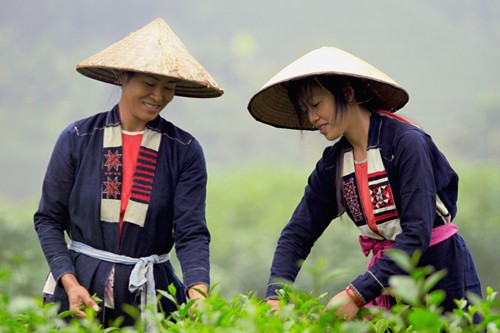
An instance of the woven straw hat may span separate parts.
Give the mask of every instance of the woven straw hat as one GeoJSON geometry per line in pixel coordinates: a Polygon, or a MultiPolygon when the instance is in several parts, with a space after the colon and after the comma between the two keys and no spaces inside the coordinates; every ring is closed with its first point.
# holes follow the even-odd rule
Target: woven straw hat
{"type": "Polygon", "coordinates": [[[184,45],[162,18],[158,18],[142,28],[134,32],[100,52],[76,65],[76,70],[86,76],[101,81],[117,85],[121,85],[118,74],[123,71],[130,71],[165,76],[178,80],[176,85],[175,96],[206,98],[222,96],[223,91],[205,69],[190,54],[184,45]]]}
{"type": "Polygon", "coordinates": [[[306,118],[301,127],[293,105],[289,98],[286,83],[293,80],[325,75],[349,77],[362,82],[371,93],[372,97],[365,105],[371,108],[388,110],[394,112],[404,106],[409,100],[408,93],[391,78],[371,65],[349,53],[334,47],[322,47],[306,54],[283,69],[268,81],[249,101],[248,110],[255,119],[261,122],[280,128],[311,130],[315,130],[314,126],[306,118]]]}

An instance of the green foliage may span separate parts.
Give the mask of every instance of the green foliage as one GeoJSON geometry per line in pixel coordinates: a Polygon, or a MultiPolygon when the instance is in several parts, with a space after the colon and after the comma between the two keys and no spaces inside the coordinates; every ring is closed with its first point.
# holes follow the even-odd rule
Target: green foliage
{"type": "MultiPolygon", "coordinates": [[[[252,292],[241,294],[231,299],[222,297],[218,290],[218,286],[212,287],[207,299],[203,301],[190,301],[185,304],[177,304],[177,310],[168,315],[160,313],[156,316],[150,316],[148,322],[155,332],[175,332],[179,333],[202,332],[307,332],[311,333],[328,332],[368,332],[372,333],[393,332],[448,332],[452,333],[465,332],[500,332],[500,303],[496,299],[497,293],[488,287],[485,299],[470,296],[472,300],[470,304],[463,300],[457,300],[457,309],[451,313],[442,313],[439,306],[442,299],[426,292],[439,278],[440,274],[429,267],[417,267],[418,253],[411,258],[393,250],[389,253],[399,265],[408,269],[408,276],[404,279],[397,277],[391,278],[389,293],[399,300],[389,311],[375,307],[365,308],[351,321],[343,321],[334,315],[336,308],[326,309],[324,304],[327,293],[316,297],[309,293],[287,286],[279,291],[281,298],[279,311],[273,310],[267,303],[252,292]],[[479,315],[481,320],[477,325],[472,322],[473,315],[479,315]],[[407,288],[416,288],[415,292],[409,296],[407,288]]],[[[144,326],[136,312],[137,321],[134,327],[119,328],[119,320],[115,326],[104,329],[96,319],[96,313],[90,308],[85,309],[87,319],[70,319],[71,310],[57,315],[57,305],[44,305],[39,298],[11,297],[2,294],[0,298],[0,332],[145,332],[144,326]]],[[[166,297],[175,302],[176,289],[170,286],[167,291],[158,291],[160,297],[166,297]]]]}
{"type": "MultiPolygon", "coordinates": [[[[496,254],[499,248],[495,236],[500,232],[499,207],[496,201],[500,180],[497,167],[485,165],[462,165],[458,170],[461,177],[458,217],[455,221],[471,249],[484,286],[493,286],[484,290],[485,298],[480,300],[470,296],[472,307],[463,300],[457,300],[458,306],[454,313],[445,315],[439,312],[439,305],[443,298],[441,291],[428,292],[442,274],[427,267],[415,269],[415,258],[409,258],[394,252],[393,257],[412,277],[395,277],[391,280],[393,293],[401,300],[390,312],[371,309],[351,322],[338,322],[330,312],[321,312],[329,294],[346,286],[356,272],[364,272],[365,264],[356,241],[357,231],[350,221],[335,220],[317,242],[309,258],[304,262],[294,289],[284,289],[288,302],[277,317],[262,300],[272,256],[280,231],[288,220],[303,191],[309,171],[298,168],[250,167],[242,169],[218,170],[210,172],[207,202],[207,219],[212,235],[212,281],[219,284],[212,289],[209,299],[192,310],[194,302],[181,305],[171,317],[158,319],[158,326],[165,331],[190,332],[257,332],[265,328],[268,332],[328,331],[333,332],[384,332],[389,329],[394,332],[437,331],[438,326],[445,332],[498,332],[499,303],[496,299],[498,268],[496,254]],[[474,313],[482,313],[484,320],[475,327],[471,322],[474,313]],[[371,320],[361,320],[368,315],[371,320]]],[[[47,265],[41,251],[32,222],[32,215],[36,208],[35,204],[17,205],[2,203],[0,207],[0,296],[0,332],[100,332],[105,331],[93,320],[66,322],[53,306],[45,306],[35,295],[39,295],[47,272],[47,265]]],[[[160,292],[161,297],[166,297],[175,291],[160,292]]]]}

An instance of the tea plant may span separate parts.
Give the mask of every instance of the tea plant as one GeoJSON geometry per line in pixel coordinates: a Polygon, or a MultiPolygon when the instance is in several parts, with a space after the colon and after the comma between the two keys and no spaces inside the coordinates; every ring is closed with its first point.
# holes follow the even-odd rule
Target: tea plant
{"type": "MultiPolygon", "coordinates": [[[[149,323],[155,332],[170,332],[183,333],[200,332],[245,333],[249,332],[290,333],[306,332],[310,333],[329,332],[357,333],[362,332],[372,333],[393,332],[447,332],[451,333],[472,332],[484,332],[491,333],[500,332],[500,303],[496,300],[497,292],[487,287],[484,299],[468,294],[468,300],[456,300],[457,308],[452,312],[443,314],[440,305],[444,298],[443,292],[432,288],[446,272],[436,271],[431,267],[418,267],[419,252],[410,257],[403,253],[393,250],[387,253],[408,275],[391,277],[387,293],[396,298],[397,302],[390,310],[375,307],[363,308],[353,321],[343,321],[335,316],[335,307],[325,312],[325,306],[330,296],[326,293],[316,297],[310,292],[305,292],[286,285],[280,292],[281,299],[279,312],[271,309],[266,302],[251,292],[228,299],[221,296],[217,285],[211,288],[209,297],[203,301],[190,301],[184,304],[177,304],[177,310],[167,316],[161,312],[149,317],[149,323]],[[478,323],[474,323],[474,317],[479,318],[478,323]]],[[[134,327],[119,328],[119,320],[115,327],[103,328],[96,318],[97,314],[91,309],[85,309],[87,319],[72,319],[70,310],[59,314],[56,304],[45,304],[38,298],[13,297],[5,294],[0,294],[0,332],[76,332],[100,333],[105,332],[146,332],[137,310],[130,309],[130,314],[138,319],[134,327]]],[[[175,302],[176,289],[172,286],[166,291],[158,290],[158,298],[165,297],[175,302]]],[[[8,284],[9,275],[5,268],[0,273],[0,284],[8,284]]]]}

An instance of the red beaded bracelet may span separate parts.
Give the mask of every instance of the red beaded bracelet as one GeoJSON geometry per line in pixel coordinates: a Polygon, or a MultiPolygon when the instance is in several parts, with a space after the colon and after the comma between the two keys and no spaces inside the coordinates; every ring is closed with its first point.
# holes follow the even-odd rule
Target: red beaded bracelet
{"type": "Polygon", "coordinates": [[[363,306],[363,303],[361,299],[354,291],[351,287],[350,284],[345,290],[348,295],[358,308],[363,306]]]}

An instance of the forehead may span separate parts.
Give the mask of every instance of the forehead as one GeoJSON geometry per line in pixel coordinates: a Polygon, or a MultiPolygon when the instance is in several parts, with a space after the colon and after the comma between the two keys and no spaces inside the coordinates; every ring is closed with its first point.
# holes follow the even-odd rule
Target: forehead
{"type": "Polygon", "coordinates": [[[157,81],[160,81],[164,83],[176,83],[177,81],[176,79],[168,77],[157,75],[145,73],[137,73],[134,75],[138,78],[149,79],[157,81]]]}
{"type": "Polygon", "coordinates": [[[327,93],[327,91],[316,83],[314,82],[310,82],[312,83],[305,84],[300,87],[297,91],[297,100],[301,103],[310,103],[312,99],[320,97],[325,94],[327,93]]]}

